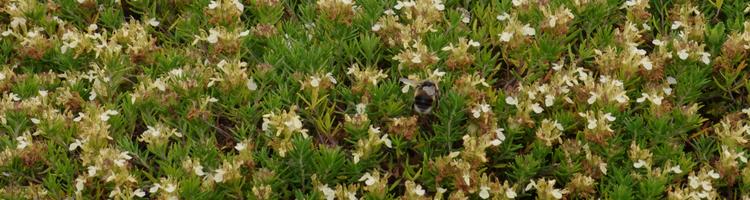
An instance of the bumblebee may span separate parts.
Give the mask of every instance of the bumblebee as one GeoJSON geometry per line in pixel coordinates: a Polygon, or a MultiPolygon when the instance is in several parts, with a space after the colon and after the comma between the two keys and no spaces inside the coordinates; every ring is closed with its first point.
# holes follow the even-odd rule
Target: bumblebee
{"type": "Polygon", "coordinates": [[[416,85],[416,90],[414,94],[414,102],[413,108],[417,113],[422,114],[430,114],[434,107],[437,103],[438,96],[439,94],[439,90],[437,86],[434,82],[427,80],[421,82],[417,84],[413,84],[415,82],[409,79],[401,78],[401,81],[408,84],[416,85]]]}

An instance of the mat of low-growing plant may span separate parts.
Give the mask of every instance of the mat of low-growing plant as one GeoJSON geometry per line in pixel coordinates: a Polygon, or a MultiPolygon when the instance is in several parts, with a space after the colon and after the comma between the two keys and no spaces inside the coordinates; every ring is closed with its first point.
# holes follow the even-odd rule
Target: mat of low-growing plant
{"type": "Polygon", "coordinates": [[[750,170],[745,153],[750,147],[750,69],[746,69],[750,50],[750,4],[744,1],[550,0],[475,1],[460,0],[121,0],[0,0],[0,199],[612,199],[750,199],[750,170]],[[424,89],[432,82],[438,90],[424,89]]]}

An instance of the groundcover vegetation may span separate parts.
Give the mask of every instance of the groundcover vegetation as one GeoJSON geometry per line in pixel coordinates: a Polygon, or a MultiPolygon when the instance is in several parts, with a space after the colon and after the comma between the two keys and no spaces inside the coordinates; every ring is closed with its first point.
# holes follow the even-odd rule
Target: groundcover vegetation
{"type": "Polygon", "coordinates": [[[743,1],[549,0],[479,1],[459,0],[314,0],[0,0],[0,197],[6,199],[746,199],[750,198],[750,168],[745,157],[750,131],[747,59],[750,47],[749,4],[743,1]],[[422,82],[436,83],[438,91],[429,114],[414,112],[415,95],[423,95],[422,82]]]}

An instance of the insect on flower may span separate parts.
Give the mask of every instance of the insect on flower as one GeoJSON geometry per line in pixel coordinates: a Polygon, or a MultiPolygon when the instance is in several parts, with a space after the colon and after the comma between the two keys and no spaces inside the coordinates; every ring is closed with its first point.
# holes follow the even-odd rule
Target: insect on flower
{"type": "Polygon", "coordinates": [[[439,94],[439,90],[436,84],[428,79],[418,83],[413,80],[404,78],[400,78],[400,81],[406,84],[410,85],[414,85],[416,89],[414,95],[414,103],[413,107],[416,112],[420,114],[430,114],[433,108],[437,103],[437,98],[439,94]]]}

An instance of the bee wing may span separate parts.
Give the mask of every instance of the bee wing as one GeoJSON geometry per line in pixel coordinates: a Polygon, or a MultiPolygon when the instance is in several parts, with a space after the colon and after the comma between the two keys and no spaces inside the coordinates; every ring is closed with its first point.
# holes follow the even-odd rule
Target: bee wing
{"type": "Polygon", "coordinates": [[[427,95],[434,96],[437,94],[437,91],[435,87],[434,86],[430,86],[428,87],[422,87],[422,89],[427,95]]]}

